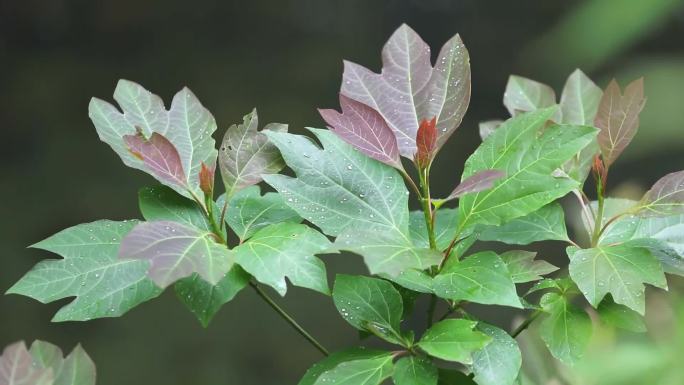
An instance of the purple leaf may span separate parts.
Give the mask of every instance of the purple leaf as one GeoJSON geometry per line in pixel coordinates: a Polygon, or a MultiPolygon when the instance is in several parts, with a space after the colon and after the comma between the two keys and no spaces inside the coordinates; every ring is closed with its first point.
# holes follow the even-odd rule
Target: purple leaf
{"type": "Polygon", "coordinates": [[[600,130],[597,138],[606,167],[610,166],[618,157],[632,140],[636,133],[639,125],[639,115],[645,103],[643,92],[643,77],[627,85],[623,96],[621,95],[620,88],[616,81],[612,80],[605,90],[600,102],[594,123],[600,130]]]}
{"type": "Polygon", "coordinates": [[[644,195],[640,208],[640,214],[644,216],[663,216],[684,213],[684,171],[671,173],[666,175],[656,182],[650,190],[644,195]]]}
{"type": "Polygon", "coordinates": [[[142,222],[123,238],[119,252],[119,257],[125,259],[134,259],[149,260],[151,265],[147,275],[160,287],[165,288],[177,280],[197,273],[206,281],[214,285],[229,271],[233,264],[233,253],[224,245],[217,243],[215,235],[210,232],[168,221],[142,222]]]}
{"type": "Polygon", "coordinates": [[[458,185],[446,199],[450,200],[458,198],[466,194],[483,191],[491,188],[497,180],[505,176],[504,172],[497,170],[483,170],[467,178],[458,185]]]}
{"type": "Polygon", "coordinates": [[[400,160],[396,137],[381,115],[371,107],[340,94],[339,98],[342,114],[332,109],[319,109],[319,112],[328,125],[330,130],[337,134],[341,139],[354,146],[363,153],[375,159],[398,169],[403,168],[400,160]]]}
{"type": "Polygon", "coordinates": [[[6,347],[0,357],[0,385],[49,385],[53,384],[53,373],[51,368],[43,368],[35,364],[33,358],[28,351],[24,342],[18,342],[6,347]]]}
{"type": "Polygon", "coordinates": [[[145,166],[151,174],[161,182],[165,184],[169,183],[177,187],[187,188],[186,178],[182,166],[179,154],[174,145],[162,135],[154,132],[149,139],[144,138],[142,133],[135,135],[125,135],[124,139],[130,151],[134,156],[143,161],[145,166]]]}
{"type": "Polygon", "coordinates": [[[443,143],[459,124],[467,107],[470,93],[470,73],[468,53],[457,35],[442,47],[437,66],[433,69],[430,60],[430,48],[414,30],[403,24],[390,38],[383,48],[382,55],[383,67],[381,73],[377,74],[359,65],[346,61],[341,91],[344,95],[369,106],[380,113],[396,136],[400,154],[411,159],[416,152],[416,136],[420,121],[436,117],[440,135],[439,144],[443,143]]]}

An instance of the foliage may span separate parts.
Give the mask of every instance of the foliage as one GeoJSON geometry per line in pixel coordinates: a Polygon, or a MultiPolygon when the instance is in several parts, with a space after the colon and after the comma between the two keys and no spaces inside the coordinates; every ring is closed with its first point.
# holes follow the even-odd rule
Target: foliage
{"type": "Polygon", "coordinates": [[[667,289],[665,273],[684,274],[684,170],[664,176],[637,202],[610,199],[606,195],[609,170],[635,136],[644,102],[642,79],[632,82],[622,93],[615,80],[603,91],[578,69],[570,75],[558,102],[550,86],[518,76],[511,76],[502,100],[512,117],[502,122],[488,121],[479,126],[483,142],[466,161],[462,177],[449,196],[437,200],[430,192],[430,173],[434,158],[459,126],[468,107],[471,89],[469,55],[458,34],[443,46],[433,66],[429,46],[405,24],[392,35],[382,51],[383,66],[380,74],[346,61],[340,95],[341,112],[329,109],[319,110],[329,129],[309,129],[313,136],[288,133],[285,124],[270,124],[259,130],[256,109],[228,129],[218,151],[213,136],[217,126],[211,115],[188,89],[180,90],[167,111],[161,99],[133,82],[120,80],[113,96],[123,111],[97,98],[90,103],[90,115],[101,139],[112,147],[126,165],[147,172],[163,185],[141,189],[138,200],[144,221],[99,221],[69,228],[33,246],[59,254],[63,259],[41,261],[8,291],[45,302],[77,297],[55,315],[54,322],[120,316],[173,284],[181,300],[206,328],[218,310],[249,285],[327,358],[310,368],[300,385],[343,384],[377,385],[390,378],[398,385],[516,384],[523,358],[515,338],[532,323],[539,323],[538,334],[554,357],[571,366],[581,358],[590,341],[593,327],[587,311],[596,311],[606,324],[637,331],[644,331],[645,285],[667,289]],[[397,346],[391,351],[354,348],[330,354],[261,288],[266,285],[285,296],[288,282],[330,296],[340,314],[353,328],[397,346]],[[529,316],[516,330],[509,332],[485,322],[469,312],[468,304],[522,308],[529,316]],[[322,255],[348,251],[362,256],[371,276],[337,274],[331,292],[322,255]],[[568,245],[569,271],[548,279],[559,268],[516,246],[554,240],[568,245]],[[578,198],[580,210],[567,214],[582,217],[589,243],[575,241],[566,230],[566,213],[559,200],[567,195],[578,198]],[[413,303],[419,296],[430,297],[426,330],[407,330],[403,324],[413,311],[413,303]],[[513,247],[503,252],[468,250],[478,241],[497,241],[513,247]],[[584,185],[590,173],[594,179],[596,201],[590,201],[584,185]],[[215,172],[218,166],[226,193],[216,197],[215,172]],[[449,309],[439,320],[434,312],[441,303],[449,309]],[[410,211],[411,194],[421,209],[410,211]],[[523,295],[519,294],[521,283],[532,287],[523,295]]]}

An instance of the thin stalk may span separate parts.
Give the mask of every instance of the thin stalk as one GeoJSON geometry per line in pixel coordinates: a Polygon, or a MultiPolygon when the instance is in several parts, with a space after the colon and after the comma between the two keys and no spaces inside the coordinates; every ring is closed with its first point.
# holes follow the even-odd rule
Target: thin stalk
{"type": "Polygon", "coordinates": [[[432,207],[429,184],[429,166],[420,172],[420,184],[422,191],[422,197],[421,202],[428,234],[430,249],[437,250],[436,240],[434,230],[434,215],[432,207]]]}
{"type": "Polygon", "coordinates": [[[261,298],[268,304],[287,322],[303,337],[325,356],[330,355],[329,351],[301,326],[265,292],[254,282],[250,282],[250,284],[261,298]]]}
{"type": "Polygon", "coordinates": [[[511,333],[512,338],[516,338],[516,337],[530,326],[534,321],[537,318],[542,314],[542,312],[538,310],[536,310],[524,321],[511,333]]]}
{"type": "Polygon", "coordinates": [[[605,203],[603,186],[600,177],[597,180],[598,210],[595,219],[594,231],[591,244],[595,246],[601,234],[602,226],[602,221],[604,213],[604,203],[605,203]]]}
{"type": "Polygon", "coordinates": [[[404,169],[399,169],[401,170],[398,170],[414,192],[419,200],[422,199],[422,195],[421,191],[410,176],[404,169]]]}

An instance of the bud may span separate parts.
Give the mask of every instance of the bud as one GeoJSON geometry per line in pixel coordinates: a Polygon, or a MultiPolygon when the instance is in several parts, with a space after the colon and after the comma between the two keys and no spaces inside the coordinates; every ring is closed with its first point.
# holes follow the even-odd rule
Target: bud
{"type": "Polygon", "coordinates": [[[213,194],[215,168],[210,168],[202,161],[201,168],[199,175],[200,187],[203,192],[204,192],[206,196],[212,196],[213,194]]]}
{"type": "Polygon", "coordinates": [[[417,132],[416,141],[417,151],[414,157],[414,160],[419,169],[424,169],[429,165],[433,158],[437,140],[436,117],[435,117],[428,121],[427,119],[421,121],[417,132]]]}

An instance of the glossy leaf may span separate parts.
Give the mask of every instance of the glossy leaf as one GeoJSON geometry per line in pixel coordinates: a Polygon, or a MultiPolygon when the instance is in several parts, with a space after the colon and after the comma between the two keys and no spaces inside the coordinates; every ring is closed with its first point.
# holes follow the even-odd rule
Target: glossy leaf
{"type": "Polygon", "coordinates": [[[413,356],[400,358],[394,365],[394,371],[392,378],[395,385],[437,385],[438,377],[438,368],[428,359],[423,357],[413,356]]]}
{"type": "Polygon", "coordinates": [[[639,214],[645,216],[660,216],[684,213],[684,171],[671,173],[666,175],[657,181],[653,186],[644,196],[640,205],[640,209],[639,214]]]}
{"type": "Polygon", "coordinates": [[[0,357],[0,385],[54,385],[54,374],[51,368],[45,368],[34,366],[34,361],[26,347],[25,342],[18,342],[4,348],[3,353],[0,357]]]}
{"type": "Polygon", "coordinates": [[[461,220],[460,226],[464,228],[478,224],[499,225],[508,221],[532,213],[578,187],[578,182],[563,178],[555,178],[551,174],[566,161],[577,153],[591,141],[596,133],[594,128],[583,126],[552,125],[539,133],[556,109],[551,108],[523,114],[506,122],[490,136],[483,143],[467,161],[462,179],[464,180],[482,170],[495,169],[503,171],[506,175],[495,183],[494,187],[486,191],[467,195],[461,198],[459,207],[461,220]]]}
{"type": "Polygon", "coordinates": [[[597,85],[580,70],[576,69],[568,78],[563,89],[560,101],[560,106],[562,114],[562,123],[580,125],[593,125],[596,116],[603,92],[597,85]]]}
{"type": "Polygon", "coordinates": [[[343,362],[331,370],[325,372],[319,376],[314,385],[379,385],[386,379],[392,375],[393,367],[392,361],[393,357],[391,353],[385,353],[384,355],[376,357],[343,362]]]}
{"type": "Polygon", "coordinates": [[[235,248],[236,260],[244,269],[259,281],[272,287],[281,295],[285,296],[287,289],[285,278],[287,277],[293,285],[318,291],[325,294],[329,294],[325,266],[315,255],[324,252],[330,248],[330,243],[326,237],[308,226],[301,224],[283,222],[265,227],[257,232],[248,240],[235,248]]]}
{"type": "Polygon", "coordinates": [[[477,322],[463,319],[446,319],[435,324],[427,330],[418,343],[419,347],[432,356],[446,360],[468,364],[472,363],[472,354],[481,349],[491,342],[492,338],[485,334],[475,329],[477,322]]]}
{"type": "Polygon", "coordinates": [[[265,132],[287,132],[287,124],[272,123],[265,126],[262,131],[258,131],[258,116],[255,108],[251,113],[244,116],[242,124],[229,127],[223,139],[219,154],[219,164],[228,197],[232,197],[234,193],[244,188],[262,181],[262,174],[277,174],[285,166],[278,149],[269,142],[265,132]]]}
{"type": "Polygon", "coordinates": [[[368,331],[390,342],[401,344],[402,340],[400,328],[400,324],[403,312],[403,302],[400,294],[389,281],[362,276],[340,275],[336,277],[332,295],[336,307],[344,319],[359,330],[368,331]]]}
{"type": "Polygon", "coordinates": [[[430,61],[430,50],[426,43],[408,25],[401,25],[389,39],[382,51],[383,66],[381,74],[377,74],[357,64],[346,61],[341,90],[342,94],[367,105],[379,112],[393,131],[397,138],[400,154],[411,159],[416,152],[416,136],[420,120],[437,117],[437,125],[440,136],[439,141],[440,146],[459,125],[467,108],[470,97],[470,75],[469,56],[458,35],[449,40],[440,51],[434,70],[430,61]]]}
{"type": "Polygon", "coordinates": [[[509,244],[526,245],[537,241],[556,240],[560,240],[565,241],[569,240],[567,233],[563,208],[559,203],[551,203],[525,216],[513,219],[499,226],[483,226],[478,235],[478,239],[485,241],[497,241],[509,244]]]}
{"type": "Polygon", "coordinates": [[[171,189],[165,186],[155,186],[140,189],[138,194],[140,210],[144,218],[148,221],[168,220],[196,227],[208,231],[211,229],[211,225],[201,210],[197,203],[180,195],[171,189]]]}
{"type": "Polygon", "coordinates": [[[301,379],[298,385],[314,385],[320,376],[325,373],[334,369],[342,363],[351,361],[380,358],[384,358],[387,354],[387,352],[377,350],[367,349],[363,347],[357,347],[335,352],[331,354],[312,366],[301,379]]]}
{"type": "Polygon", "coordinates": [[[490,337],[491,341],[481,349],[473,352],[472,370],[475,375],[474,380],[478,385],[511,385],[515,383],[522,365],[522,355],[517,343],[508,333],[501,329],[491,325],[479,323],[475,329],[490,337]]]}
{"type": "Polygon", "coordinates": [[[496,170],[484,170],[478,172],[462,181],[451,193],[446,200],[450,200],[458,198],[466,194],[483,191],[492,188],[495,182],[505,176],[503,172],[496,170]]]}
{"type": "Polygon", "coordinates": [[[319,112],[328,125],[328,128],[346,142],[350,144],[368,156],[398,169],[402,169],[397,140],[392,130],[387,124],[381,114],[369,106],[340,94],[341,113],[331,109],[319,109],[319,112]]]}
{"type": "Polygon", "coordinates": [[[548,86],[542,83],[516,75],[511,75],[508,80],[504,96],[503,102],[512,117],[521,113],[533,111],[552,106],[556,104],[555,92],[548,86]]]}
{"type": "Polygon", "coordinates": [[[322,229],[327,235],[336,236],[348,228],[361,228],[368,231],[394,232],[408,238],[408,192],[399,173],[394,169],[360,153],[327,130],[310,129],[322,143],[323,148],[318,147],[312,140],[304,136],[272,132],[267,134],[273,143],[280,149],[287,164],[297,174],[296,178],[280,175],[266,175],[264,180],[281,193],[287,204],[303,217],[322,229]]]}
{"type": "Polygon", "coordinates": [[[440,274],[434,278],[433,287],[435,293],[442,298],[458,301],[463,300],[483,304],[492,304],[523,308],[517,295],[514,283],[504,261],[497,255],[490,251],[477,253],[449,266],[445,265],[440,274]]]}
{"type": "Polygon", "coordinates": [[[416,138],[416,145],[417,149],[414,158],[416,165],[421,169],[425,169],[432,161],[437,141],[436,117],[429,120],[422,120],[419,125],[416,138]]]}
{"type": "Polygon", "coordinates": [[[248,284],[251,277],[244,270],[235,264],[228,273],[215,286],[203,280],[197,273],[190,277],[179,280],[174,286],[177,296],[195,316],[205,329],[223,305],[230,301],[248,284]]]}
{"type": "MultiPolygon", "coordinates": [[[[255,232],[270,225],[283,222],[299,223],[303,220],[296,212],[288,206],[280,194],[271,192],[261,195],[259,186],[250,186],[238,192],[233,196],[228,205],[225,220],[228,225],[242,241],[249,239],[255,232]]],[[[219,207],[222,207],[225,196],[222,196],[217,203],[219,207]]]]}
{"type": "Polygon", "coordinates": [[[578,362],[583,355],[589,343],[592,333],[592,325],[591,320],[585,312],[575,307],[564,297],[557,293],[546,293],[541,300],[541,304],[545,312],[548,313],[542,320],[540,326],[540,335],[547,347],[554,357],[566,364],[571,366],[578,362]]]}
{"type": "Polygon", "coordinates": [[[612,80],[604,92],[600,102],[594,123],[596,127],[601,128],[597,139],[602,153],[603,160],[608,168],[614,162],[629,144],[635,135],[639,125],[639,115],[644,106],[645,102],[643,87],[643,77],[629,84],[625,89],[624,96],[621,92],[616,80],[612,80]]]}
{"type": "Polygon", "coordinates": [[[610,298],[605,298],[598,307],[597,311],[600,318],[607,325],[626,330],[636,332],[646,332],[647,330],[643,317],[636,312],[625,306],[617,304],[610,298]]]}
{"type": "Polygon", "coordinates": [[[171,221],[154,221],[139,224],[123,238],[119,252],[119,257],[124,260],[130,259],[148,261],[150,265],[147,275],[161,288],[165,288],[180,279],[198,273],[203,279],[212,284],[217,284],[232,267],[234,258],[233,252],[223,245],[216,242],[216,236],[210,232],[171,221]]]}
{"type": "Polygon", "coordinates": [[[548,262],[541,260],[535,260],[536,252],[523,251],[519,250],[512,251],[508,251],[501,254],[500,257],[506,265],[514,283],[522,283],[536,281],[542,279],[542,275],[547,275],[559,269],[548,262]]]}
{"type": "MultiPolygon", "coordinates": [[[[174,96],[170,109],[166,110],[161,99],[136,83],[125,80],[119,80],[113,97],[122,109],[123,113],[109,103],[96,98],[92,99],[89,106],[89,115],[97,130],[100,139],[110,145],[127,166],[148,171],[143,161],[133,155],[124,141],[125,136],[138,134],[138,130],[148,139],[155,133],[164,137],[176,148],[181,161],[180,167],[186,177],[185,183],[197,196],[201,196],[199,175],[202,163],[210,167],[214,167],[217,153],[212,135],[216,129],[216,123],[210,112],[204,108],[192,92],[185,87],[174,96]]],[[[192,198],[191,194],[185,189],[173,187],[184,196],[192,198]]]]}
{"type": "Polygon", "coordinates": [[[149,264],[145,261],[127,260],[119,260],[117,256],[120,240],[139,222],[135,221],[116,222],[103,220],[72,227],[62,231],[32,246],[61,255],[64,259],[57,260],[45,260],[40,262],[10,289],[8,293],[28,296],[41,302],[46,303],[69,297],[76,297],[73,301],[59,310],[53,318],[54,322],[69,321],[81,321],[105,317],[118,317],[139,304],[160,295],[160,290],[146,276],[149,264]]]}

